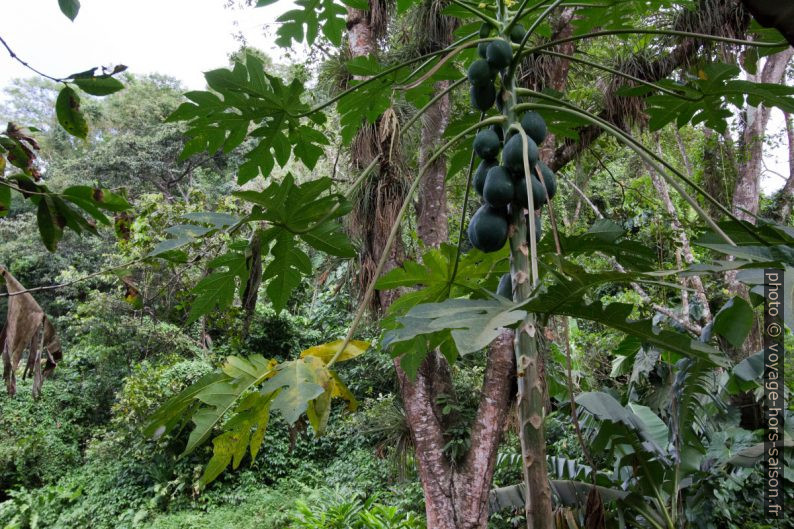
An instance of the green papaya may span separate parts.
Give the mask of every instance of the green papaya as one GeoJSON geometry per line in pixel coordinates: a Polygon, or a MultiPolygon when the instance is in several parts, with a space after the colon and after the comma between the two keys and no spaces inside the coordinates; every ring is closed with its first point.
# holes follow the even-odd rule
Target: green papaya
{"type": "Polygon", "coordinates": [[[526,33],[525,27],[522,24],[518,23],[513,26],[510,33],[510,37],[513,42],[518,44],[522,41],[526,33]]]}
{"type": "Polygon", "coordinates": [[[487,42],[482,42],[478,44],[477,49],[478,54],[481,58],[486,59],[487,55],[487,48],[489,43],[487,42]]]}
{"type": "Polygon", "coordinates": [[[543,161],[539,161],[538,165],[540,168],[544,183],[548,194],[548,198],[551,199],[555,196],[557,188],[556,178],[555,174],[543,161]]]}
{"type": "Polygon", "coordinates": [[[492,160],[497,157],[501,146],[498,136],[492,129],[484,129],[476,134],[473,144],[473,148],[475,152],[481,159],[488,160],[492,160]]]}
{"type": "MultiPolygon", "coordinates": [[[[522,136],[518,134],[514,134],[505,144],[503,156],[503,164],[510,170],[515,173],[524,174],[523,145],[522,136]]],[[[538,160],[539,153],[537,145],[531,138],[527,138],[528,142],[527,152],[529,161],[531,168],[538,160]]]]}
{"type": "Polygon", "coordinates": [[[496,98],[496,91],[493,83],[489,83],[481,86],[472,85],[470,88],[470,97],[473,108],[482,112],[485,112],[493,106],[496,98]]]}
{"type": "MultiPolygon", "coordinates": [[[[515,184],[515,200],[522,208],[529,208],[529,204],[526,186],[526,179],[522,176],[515,184]]],[[[546,196],[544,187],[537,178],[533,176],[532,181],[532,189],[534,206],[536,210],[541,206],[546,203],[546,196]]]]}
{"type": "Polygon", "coordinates": [[[504,297],[511,300],[513,299],[512,286],[512,279],[510,273],[505,273],[500,279],[497,289],[496,293],[500,296],[504,297]]]}
{"type": "Polygon", "coordinates": [[[493,167],[497,166],[497,162],[494,160],[482,160],[475,172],[472,178],[472,183],[475,190],[481,197],[483,193],[483,189],[488,171],[493,167]]]}
{"type": "Polygon", "coordinates": [[[487,204],[480,207],[472,217],[469,224],[467,232],[474,247],[484,252],[493,252],[502,248],[507,241],[508,229],[508,221],[503,211],[493,208],[487,204]]]}
{"type": "Polygon", "coordinates": [[[523,115],[520,121],[521,126],[530,138],[532,138],[535,143],[539,145],[543,142],[547,134],[547,127],[541,115],[533,111],[529,111],[523,115]]]}
{"type": "Polygon", "coordinates": [[[493,75],[490,67],[488,63],[485,59],[478,59],[471,64],[467,72],[467,76],[470,83],[475,86],[482,86],[493,83],[493,75]]]}
{"type": "Polygon", "coordinates": [[[514,184],[510,175],[506,169],[499,166],[495,166],[488,171],[483,190],[483,199],[490,205],[497,208],[506,206],[513,200],[515,193],[514,184]]]}
{"type": "Polygon", "coordinates": [[[479,33],[480,38],[486,38],[490,35],[491,29],[492,27],[490,23],[485,22],[480,26],[479,33]]]}
{"type": "Polygon", "coordinates": [[[489,42],[486,52],[486,59],[493,69],[500,70],[509,66],[512,59],[512,45],[506,41],[501,39],[499,39],[489,42]]]}

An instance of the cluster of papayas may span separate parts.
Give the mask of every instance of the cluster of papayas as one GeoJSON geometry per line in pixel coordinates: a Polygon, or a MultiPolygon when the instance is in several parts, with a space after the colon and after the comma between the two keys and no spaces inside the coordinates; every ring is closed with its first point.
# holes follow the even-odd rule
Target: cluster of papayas
{"type": "MultiPolygon", "coordinates": [[[[522,134],[506,135],[500,126],[481,130],[474,139],[473,148],[476,154],[481,160],[472,177],[472,184],[475,190],[483,199],[484,203],[471,219],[468,228],[469,239],[475,247],[485,252],[497,251],[503,247],[507,240],[509,228],[508,205],[513,204],[525,209],[529,207],[529,197],[527,191],[527,175],[524,166],[525,153],[530,167],[531,189],[535,210],[539,208],[556,194],[556,176],[539,158],[538,146],[546,137],[546,123],[537,112],[528,112],[522,116],[520,123],[527,136],[526,150],[522,134]],[[542,176],[543,184],[537,172],[538,168],[542,176]],[[501,164],[498,159],[501,150],[501,164]]],[[[541,232],[537,228],[536,237],[541,232]]]]}
{"type": "MultiPolygon", "coordinates": [[[[487,112],[496,102],[498,105],[495,78],[498,73],[509,66],[512,59],[512,46],[508,41],[499,39],[488,42],[483,42],[478,45],[478,53],[480,57],[471,64],[467,72],[467,76],[470,83],[470,91],[471,103],[474,108],[482,112],[487,112]]],[[[490,24],[484,23],[480,30],[480,38],[487,38],[492,30],[490,24]]],[[[512,29],[517,30],[518,25],[512,29]]]]}

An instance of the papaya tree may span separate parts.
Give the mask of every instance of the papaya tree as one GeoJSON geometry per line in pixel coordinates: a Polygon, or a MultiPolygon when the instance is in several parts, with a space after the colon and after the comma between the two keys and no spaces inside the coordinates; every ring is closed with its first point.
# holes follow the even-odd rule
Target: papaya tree
{"type": "MultiPolygon", "coordinates": [[[[346,86],[324,100],[299,79],[287,81],[267,71],[261,58],[247,53],[230,67],[206,72],[207,90],[191,92],[168,120],[186,122],[188,139],[182,156],[244,150],[234,195],[248,206],[240,218],[213,212],[190,214],[147,257],[175,264],[202,259],[202,240],[219,234],[228,239],[224,253],[206,263],[207,273],[195,286],[187,324],[231,306],[238,297],[249,311],[261,284],[275,311],[284,310],[295,287],[314,270],[308,251],[346,260],[368,251],[373,263],[347,334],[336,341],[311,347],[289,360],[277,362],[264,351],[246,358],[230,356],[221,368],[167,401],[152,417],[145,433],[154,438],[175,434],[189,421],[193,423],[184,454],[212,439],[213,453],[200,480],[203,486],[260,451],[271,411],[292,425],[304,415],[318,435],[326,429],[334,398],[354,409],[357,401],[334,368],[338,362],[353,361],[374,344],[355,338],[377,294],[381,333],[376,345],[393,355],[424,492],[427,524],[432,529],[470,529],[487,527],[491,484],[499,445],[512,402],[516,403],[527,528],[554,528],[554,510],[567,494],[548,479],[545,452],[546,383],[544,379],[549,321],[573,318],[595,322],[665,352],[669,362],[692,362],[705,368],[730,367],[724,352],[690,331],[630,317],[635,307],[624,303],[603,304],[593,292],[602,285],[672,287],[655,267],[653,251],[628,239],[622,227],[603,218],[582,235],[563,231],[554,203],[566,164],[606,136],[635,154],[690,207],[728,253],[747,241],[765,241],[756,229],[629,131],[698,124],[720,131],[727,129],[728,104],[794,108],[794,90],[778,84],[743,80],[738,66],[719,62],[721,48],[743,49],[751,62],[789,47],[778,32],[755,25],[739,3],[725,0],[582,1],[570,4],[561,0],[430,3],[432,16],[455,19],[441,24],[448,33],[418,54],[400,60],[375,30],[387,7],[357,0],[301,0],[279,19],[277,44],[327,45],[349,55],[346,86]],[[480,402],[470,427],[468,449],[452,458],[445,450],[449,435],[437,400],[450,389],[451,365],[463,356],[487,350],[480,402]],[[443,103],[467,86],[470,108],[447,123],[442,118],[424,122],[423,155],[399,161],[413,164],[402,188],[394,190],[394,155],[427,115],[444,114],[443,103]],[[356,174],[346,187],[318,174],[333,137],[347,147],[356,174]],[[606,80],[596,99],[582,103],[568,93],[568,73],[574,65],[606,80]],[[425,251],[405,257],[403,229],[417,195],[430,189],[438,196],[418,199],[425,251]],[[451,216],[437,191],[454,179],[466,186],[456,232],[446,240],[451,216]],[[365,186],[373,187],[385,217],[356,218],[355,198],[365,186]],[[586,268],[576,258],[597,253],[608,256],[618,266],[608,270],[586,268]],[[587,55],[597,45],[630,53],[633,62],[617,52],[618,64],[587,55]],[[343,227],[344,219],[359,225],[359,252],[343,227]],[[299,178],[288,169],[298,163],[311,177],[299,178]],[[475,194],[483,203],[469,219],[475,194]],[[393,109],[410,108],[402,118],[393,109]]],[[[24,180],[3,179],[4,187],[43,204],[70,196],[24,180]]],[[[54,247],[51,226],[83,227],[54,203],[55,218],[40,222],[45,242],[54,247]]],[[[677,509],[661,509],[653,527],[678,528],[677,509]]],[[[608,492],[581,482],[589,506],[608,500],[608,492]]],[[[396,4],[401,15],[429,6],[408,0],[396,4]]],[[[74,203],[90,214],[98,207],[85,197],[74,203]]],[[[596,417],[603,409],[584,398],[584,410],[596,417]]],[[[78,121],[79,108],[71,104],[67,132],[78,121]]],[[[776,253],[769,261],[781,267],[793,265],[776,253]]],[[[603,508],[588,507],[588,515],[603,517],[603,508]]],[[[642,504],[651,486],[632,497],[642,504]]],[[[681,482],[666,493],[677,499],[681,482]]],[[[10,201],[10,191],[3,192],[0,205],[10,201]]]]}

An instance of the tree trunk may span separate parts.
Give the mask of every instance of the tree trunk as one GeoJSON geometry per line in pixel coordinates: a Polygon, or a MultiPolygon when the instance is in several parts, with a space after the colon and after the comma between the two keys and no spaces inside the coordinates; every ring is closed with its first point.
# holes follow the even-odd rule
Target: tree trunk
{"type": "MultiPolygon", "coordinates": [[[[430,353],[412,381],[400,367],[398,358],[394,362],[400,386],[402,399],[414,447],[417,465],[425,496],[428,529],[486,529],[488,521],[488,498],[501,436],[505,426],[512,392],[511,380],[515,373],[511,331],[505,331],[490,346],[479,407],[471,429],[471,446],[463,460],[455,463],[449,461],[445,453],[445,427],[450,418],[441,413],[437,401],[438,395],[454,393],[449,365],[444,357],[436,351],[430,353]]],[[[373,261],[380,259],[396,213],[403,198],[398,191],[388,192],[387,186],[400,184],[388,165],[391,143],[365,127],[355,140],[353,166],[363,169],[379,153],[383,159],[378,176],[372,183],[378,200],[373,217],[362,216],[361,235],[373,261]],[[383,198],[390,196],[391,209],[383,198]]],[[[418,207],[418,234],[426,246],[438,246],[448,238],[446,195],[446,160],[441,156],[427,172],[422,183],[418,207]]],[[[448,97],[443,97],[423,117],[420,164],[424,164],[438,146],[449,119],[450,102],[448,97]]],[[[373,53],[375,46],[371,24],[365,12],[350,9],[348,19],[349,43],[353,57],[373,53]]],[[[399,236],[385,267],[386,272],[399,265],[404,250],[399,236]]],[[[378,310],[385,312],[400,293],[394,290],[381,293],[377,301],[378,310]]],[[[448,84],[444,82],[436,84],[436,90],[443,90],[448,84]]]]}
{"type": "MultiPolygon", "coordinates": [[[[763,164],[763,149],[764,137],[770,115],[770,110],[762,106],[746,108],[744,115],[744,125],[740,142],[741,161],[738,180],[734,189],[732,207],[734,215],[741,219],[755,224],[754,215],[758,213],[759,203],[759,189],[760,177],[763,164]]],[[[794,48],[789,48],[768,57],[761,71],[755,75],[748,75],[749,80],[759,82],[778,84],[785,78],[785,70],[791,58],[794,54],[794,48]]]]}
{"type": "Polygon", "coordinates": [[[441,416],[434,402],[438,394],[433,382],[439,375],[438,355],[432,355],[422,364],[415,380],[410,380],[395,360],[403,401],[415,448],[417,465],[424,492],[428,529],[486,529],[488,522],[488,497],[495,467],[497,452],[506,421],[513,385],[504,382],[511,380],[514,372],[513,332],[506,330],[490,346],[479,407],[471,429],[471,447],[461,463],[453,466],[444,453],[445,441],[441,416]]]}
{"type": "Polygon", "coordinates": [[[785,112],[784,115],[789,153],[789,175],[782,189],[778,192],[775,203],[776,207],[773,213],[777,221],[781,223],[786,224],[792,210],[792,206],[794,202],[794,124],[792,124],[791,116],[785,112]]]}
{"type": "MultiPolygon", "coordinates": [[[[420,238],[426,246],[437,247],[448,239],[448,230],[446,196],[446,157],[442,155],[437,158],[425,174],[419,190],[417,230],[420,238]]],[[[419,165],[424,166],[427,160],[441,144],[441,138],[449,122],[450,102],[448,93],[432,106],[428,110],[422,118],[422,126],[419,165]]],[[[436,93],[449,87],[449,81],[442,81],[435,84],[436,93]]]]}

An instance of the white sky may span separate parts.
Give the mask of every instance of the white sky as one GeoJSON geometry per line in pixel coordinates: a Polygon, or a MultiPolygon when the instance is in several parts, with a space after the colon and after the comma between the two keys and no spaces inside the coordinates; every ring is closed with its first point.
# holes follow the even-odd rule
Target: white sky
{"type": "MultiPolygon", "coordinates": [[[[164,73],[180,79],[189,90],[205,88],[202,72],[227,65],[228,55],[241,45],[233,36],[241,32],[249,45],[264,50],[277,62],[284,61],[285,55],[272,44],[273,23],[279,14],[293,7],[292,0],[282,0],[264,8],[236,10],[224,9],[225,0],[81,0],[82,7],[75,21],[71,22],[60,11],[56,0],[0,0],[0,34],[20,57],[39,70],[54,77],[61,77],[96,66],[124,64],[135,74],[164,73]]],[[[767,149],[764,157],[767,170],[762,176],[761,188],[767,194],[781,187],[785,181],[780,175],[788,176],[788,147],[784,141],[777,148],[767,149]]],[[[15,61],[0,46],[0,92],[14,78],[34,75],[15,61]]],[[[775,111],[770,122],[770,133],[779,132],[783,126],[782,113],[775,111]]]]}
{"type": "MultiPolygon", "coordinates": [[[[125,64],[133,74],[164,73],[180,79],[191,90],[205,87],[202,72],[227,65],[227,55],[241,46],[232,35],[241,31],[250,45],[264,50],[278,60],[280,54],[265,34],[265,25],[274,21],[278,15],[292,6],[291,0],[281,0],[274,5],[256,9],[232,10],[224,8],[225,0],[81,0],[81,10],[73,23],[61,13],[56,0],[0,0],[0,34],[17,55],[42,72],[55,77],[62,77],[95,66],[125,64]]],[[[32,76],[31,72],[11,59],[0,46],[0,90],[13,78],[32,76]]]]}

